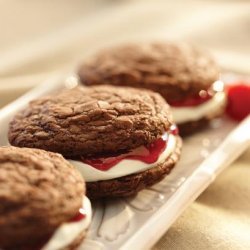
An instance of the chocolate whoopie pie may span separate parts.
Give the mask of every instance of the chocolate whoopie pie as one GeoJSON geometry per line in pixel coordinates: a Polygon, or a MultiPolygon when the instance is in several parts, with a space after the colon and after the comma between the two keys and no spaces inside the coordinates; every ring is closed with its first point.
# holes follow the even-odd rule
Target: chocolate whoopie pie
{"type": "Polygon", "coordinates": [[[75,249],[81,242],[90,223],[91,213],[91,209],[89,201],[85,196],[85,188],[84,181],[80,173],[59,154],[48,152],[38,149],[19,148],[8,146],[10,147],[0,147],[0,249],[36,250],[34,249],[48,250],[75,249]]]}
{"type": "Polygon", "coordinates": [[[78,168],[83,175],[87,183],[87,193],[90,198],[129,196],[159,181],[168,174],[178,160],[180,155],[181,141],[168,106],[165,101],[159,94],[146,90],[142,90],[126,87],[98,86],[94,87],[79,87],[69,90],[65,90],[57,95],[42,98],[31,102],[26,109],[18,113],[10,123],[9,134],[9,140],[12,145],[23,147],[33,147],[61,153],[74,165],[78,168]]]}
{"type": "Polygon", "coordinates": [[[223,91],[223,83],[219,80],[219,68],[211,56],[206,51],[186,43],[160,42],[156,43],[131,44],[108,48],[98,52],[87,60],[80,66],[78,74],[82,83],[86,85],[95,85],[108,84],[120,86],[130,86],[138,88],[146,88],[160,93],[167,101],[171,105],[175,122],[178,124],[181,134],[184,135],[194,132],[208,124],[208,121],[218,116],[223,113],[226,103],[226,97],[223,91]]]}

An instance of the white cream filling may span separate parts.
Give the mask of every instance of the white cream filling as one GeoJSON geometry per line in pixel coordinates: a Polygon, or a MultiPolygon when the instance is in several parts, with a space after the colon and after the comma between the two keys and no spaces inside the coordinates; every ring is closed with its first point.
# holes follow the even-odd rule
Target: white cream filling
{"type": "Polygon", "coordinates": [[[87,164],[80,161],[70,160],[68,161],[77,168],[81,173],[86,181],[87,182],[93,182],[97,181],[114,179],[120,177],[125,176],[139,172],[142,172],[146,170],[154,167],[160,163],[164,162],[174,150],[175,148],[176,143],[176,139],[174,135],[170,134],[169,135],[167,145],[164,151],[162,152],[157,161],[151,164],[148,164],[141,161],[137,160],[124,159],[117,164],[113,167],[108,170],[104,171],[99,170],[87,164]]]}
{"type": "Polygon", "coordinates": [[[191,107],[171,107],[171,108],[173,115],[174,121],[178,124],[184,123],[185,122],[198,120],[204,117],[209,117],[209,116],[214,114],[222,109],[226,104],[226,94],[223,92],[217,92],[211,99],[199,105],[191,107]]]}
{"type": "Polygon", "coordinates": [[[43,250],[56,250],[63,249],[73,243],[76,238],[84,231],[89,227],[91,220],[92,215],[91,204],[89,200],[86,196],[84,196],[82,206],[84,210],[85,216],[86,217],[80,220],[81,221],[73,222],[67,222],[63,224],[55,231],[53,235],[48,242],[42,249],[43,250]]]}

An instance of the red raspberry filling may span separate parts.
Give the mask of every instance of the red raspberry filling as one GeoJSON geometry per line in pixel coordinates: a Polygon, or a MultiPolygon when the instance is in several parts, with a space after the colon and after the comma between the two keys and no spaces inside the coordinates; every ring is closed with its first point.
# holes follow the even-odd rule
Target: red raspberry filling
{"type": "Polygon", "coordinates": [[[79,159],[84,163],[90,165],[95,168],[102,171],[106,171],[113,167],[120,162],[125,159],[136,160],[149,164],[153,163],[157,161],[160,155],[165,149],[167,147],[168,137],[169,134],[177,135],[178,133],[178,129],[176,125],[172,125],[170,129],[170,132],[166,133],[160,138],[150,144],[146,146],[141,146],[127,153],[122,154],[114,156],[97,158],[93,159],[85,159],[82,157],[79,159]]]}

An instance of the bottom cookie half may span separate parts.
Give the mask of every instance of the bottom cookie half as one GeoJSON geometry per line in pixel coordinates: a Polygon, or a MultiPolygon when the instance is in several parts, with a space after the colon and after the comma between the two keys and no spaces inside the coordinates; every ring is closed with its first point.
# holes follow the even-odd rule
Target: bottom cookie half
{"type": "Polygon", "coordinates": [[[118,178],[105,181],[87,182],[87,194],[90,199],[107,198],[125,197],[129,196],[134,195],[141,190],[150,186],[160,181],[168,174],[169,174],[172,169],[180,157],[182,142],[181,138],[178,136],[176,137],[177,141],[176,146],[174,152],[167,158],[165,162],[145,171],[138,173],[118,178]]]}
{"type": "Polygon", "coordinates": [[[223,112],[219,112],[221,113],[214,114],[214,116],[204,117],[200,119],[195,121],[191,121],[179,124],[178,125],[180,135],[183,137],[191,135],[197,132],[201,131],[207,127],[211,121],[222,116],[223,114],[223,112]]]}

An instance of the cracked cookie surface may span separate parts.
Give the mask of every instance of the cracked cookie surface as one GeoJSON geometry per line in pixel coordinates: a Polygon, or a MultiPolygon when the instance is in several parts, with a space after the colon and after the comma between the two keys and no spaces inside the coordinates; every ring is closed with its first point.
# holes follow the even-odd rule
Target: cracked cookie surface
{"type": "Polygon", "coordinates": [[[27,108],[19,112],[10,123],[9,132],[9,140],[12,145],[23,147],[31,147],[44,149],[60,153],[67,157],[84,156],[89,156],[108,153],[112,153],[135,148],[142,145],[148,144],[161,136],[173,123],[168,104],[165,101],[159,94],[146,90],[140,90],[128,87],[126,88],[107,86],[96,86],[94,87],[79,87],[69,90],[64,90],[56,95],[45,97],[32,101],[27,108]]]}
{"type": "Polygon", "coordinates": [[[74,217],[77,213],[82,204],[82,198],[85,193],[85,188],[83,179],[76,169],[64,159],[61,155],[37,149],[20,148],[12,147],[0,147],[0,242],[0,248],[13,249],[21,249],[21,246],[37,245],[37,243],[48,239],[58,226],[74,217]]]}
{"type": "Polygon", "coordinates": [[[87,85],[96,85],[107,84],[125,86],[133,86],[133,87],[150,89],[159,93],[167,100],[175,101],[180,100],[191,95],[197,94],[200,90],[209,88],[211,84],[219,78],[219,69],[211,55],[204,50],[186,43],[158,42],[153,43],[143,43],[122,45],[115,47],[111,47],[100,51],[84,62],[80,67],[78,73],[82,82],[87,85]]]}

